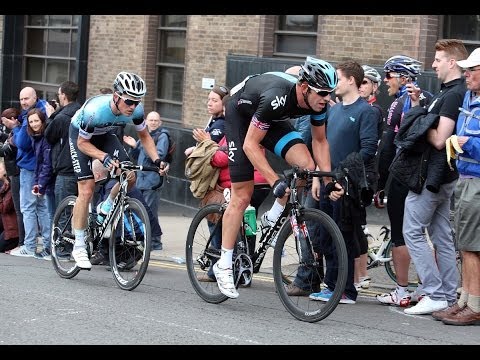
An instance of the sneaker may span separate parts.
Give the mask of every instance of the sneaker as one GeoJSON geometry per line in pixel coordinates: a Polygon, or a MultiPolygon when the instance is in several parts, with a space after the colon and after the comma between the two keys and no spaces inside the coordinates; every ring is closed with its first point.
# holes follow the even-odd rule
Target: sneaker
{"type": "Polygon", "coordinates": [[[96,221],[98,225],[101,225],[109,212],[111,208],[112,203],[108,201],[103,201],[97,205],[96,212],[97,210],[97,216],[96,221]]]}
{"type": "Polygon", "coordinates": [[[38,253],[35,253],[34,256],[36,259],[51,260],[51,254],[49,249],[45,249],[38,253]]]}
{"type": "Polygon", "coordinates": [[[222,269],[218,267],[218,262],[213,265],[213,270],[215,277],[217,280],[217,284],[221,293],[230,298],[238,298],[239,294],[236,289],[234,284],[233,273],[232,269],[222,269]]]}
{"type": "Polygon", "coordinates": [[[411,298],[412,294],[410,292],[406,292],[401,296],[397,290],[398,289],[396,289],[389,293],[385,293],[378,295],[376,295],[376,298],[380,303],[388,305],[393,305],[397,306],[406,307],[411,303],[411,298]]]}
{"type": "Polygon", "coordinates": [[[26,248],[25,245],[22,245],[21,247],[11,250],[10,255],[24,257],[34,257],[35,253],[34,251],[31,251],[26,248]]]}
{"type": "Polygon", "coordinates": [[[90,260],[90,263],[93,265],[109,265],[109,259],[105,257],[103,253],[99,251],[96,251],[92,256],[90,260]]]}
{"type": "Polygon", "coordinates": [[[436,300],[432,300],[429,296],[423,296],[420,300],[416,305],[411,307],[404,310],[404,313],[412,315],[423,315],[432,314],[433,312],[446,309],[448,305],[447,301],[436,300]]]}
{"type": "Polygon", "coordinates": [[[72,255],[78,267],[84,269],[91,269],[92,265],[88,258],[88,256],[86,248],[77,248],[72,251],[72,255]]]}
{"type": "MultiPolygon", "coordinates": [[[[327,288],[326,288],[321,291],[317,293],[313,293],[309,295],[309,298],[313,300],[320,301],[328,302],[333,294],[333,292],[327,288]]],[[[354,304],[357,302],[354,300],[349,298],[344,294],[343,293],[339,303],[343,304],[354,304]]]]}

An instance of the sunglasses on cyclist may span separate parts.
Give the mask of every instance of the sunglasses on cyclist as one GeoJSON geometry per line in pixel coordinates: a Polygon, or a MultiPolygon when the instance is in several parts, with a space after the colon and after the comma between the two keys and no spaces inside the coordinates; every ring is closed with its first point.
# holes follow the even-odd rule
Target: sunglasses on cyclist
{"type": "Polygon", "coordinates": [[[319,95],[320,96],[325,97],[329,95],[333,92],[333,90],[329,90],[319,89],[307,84],[309,88],[319,95]]]}
{"type": "Polygon", "coordinates": [[[370,84],[369,83],[369,81],[365,79],[365,80],[362,81],[362,85],[370,84]]]}
{"type": "Polygon", "coordinates": [[[403,75],[398,74],[394,74],[387,72],[385,75],[386,79],[388,79],[388,80],[392,78],[399,78],[403,75]]]}
{"type": "Polygon", "coordinates": [[[131,106],[133,105],[138,106],[140,104],[141,100],[136,100],[125,98],[120,95],[119,96],[124,102],[127,106],[131,106]]]}

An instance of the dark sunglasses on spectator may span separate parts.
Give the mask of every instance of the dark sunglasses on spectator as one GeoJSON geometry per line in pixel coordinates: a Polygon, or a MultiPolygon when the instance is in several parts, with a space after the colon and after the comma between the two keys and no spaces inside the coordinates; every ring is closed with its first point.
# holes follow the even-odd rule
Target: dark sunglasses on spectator
{"type": "Polygon", "coordinates": [[[334,91],[332,90],[330,90],[318,89],[312,86],[307,84],[309,88],[313,90],[315,92],[320,96],[325,97],[329,95],[334,91]]]}
{"type": "Polygon", "coordinates": [[[119,95],[119,96],[124,102],[127,106],[131,106],[133,105],[138,106],[141,101],[142,100],[134,100],[125,98],[119,95]]]}
{"type": "Polygon", "coordinates": [[[385,76],[388,80],[392,78],[399,78],[403,75],[397,74],[392,74],[387,72],[385,75],[385,76]]]}

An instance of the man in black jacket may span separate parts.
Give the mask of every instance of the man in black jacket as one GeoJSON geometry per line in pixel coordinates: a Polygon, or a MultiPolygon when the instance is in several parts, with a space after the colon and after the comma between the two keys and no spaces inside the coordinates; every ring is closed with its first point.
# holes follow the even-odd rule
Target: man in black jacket
{"type": "Polygon", "coordinates": [[[78,194],[77,180],[74,173],[69,147],[69,128],[72,117],[81,106],[77,101],[77,97],[79,92],[79,88],[77,84],[71,81],[65,81],[60,86],[58,90],[58,95],[60,108],[50,116],[45,132],[45,137],[52,146],[52,163],[53,171],[56,176],[55,187],[55,209],[66,196],[78,194]]]}

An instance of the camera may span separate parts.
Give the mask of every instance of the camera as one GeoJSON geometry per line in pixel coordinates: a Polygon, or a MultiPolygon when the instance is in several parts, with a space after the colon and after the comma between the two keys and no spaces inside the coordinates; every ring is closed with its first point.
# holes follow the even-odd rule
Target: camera
{"type": "Polygon", "coordinates": [[[56,100],[48,100],[48,103],[56,110],[58,106],[58,104],[56,100]]]}

